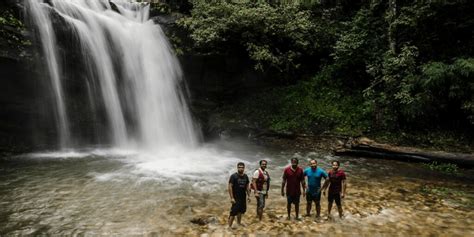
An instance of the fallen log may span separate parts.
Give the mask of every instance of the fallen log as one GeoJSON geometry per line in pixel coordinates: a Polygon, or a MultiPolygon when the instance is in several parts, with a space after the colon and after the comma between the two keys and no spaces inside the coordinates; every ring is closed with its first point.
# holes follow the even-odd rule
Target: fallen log
{"type": "Polygon", "coordinates": [[[453,153],[436,151],[430,151],[409,147],[393,146],[386,144],[376,143],[375,141],[362,137],[363,138],[350,139],[343,145],[333,150],[335,155],[360,156],[378,158],[382,158],[400,160],[408,161],[425,162],[451,163],[464,167],[474,167],[474,154],[453,153]]]}

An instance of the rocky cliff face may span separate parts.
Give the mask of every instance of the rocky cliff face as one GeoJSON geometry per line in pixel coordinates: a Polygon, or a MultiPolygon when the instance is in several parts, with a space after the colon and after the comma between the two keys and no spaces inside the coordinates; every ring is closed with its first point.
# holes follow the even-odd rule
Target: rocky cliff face
{"type": "Polygon", "coordinates": [[[30,146],[32,139],[32,123],[31,118],[34,117],[35,96],[34,95],[38,85],[32,75],[33,55],[28,31],[26,29],[23,22],[23,12],[21,6],[21,1],[15,0],[7,0],[0,3],[0,78],[1,82],[0,91],[0,151],[5,150],[25,149],[25,146],[30,146]]]}
{"type": "Polygon", "coordinates": [[[216,128],[215,114],[220,112],[219,109],[223,105],[236,102],[241,98],[257,90],[261,90],[266,84],[264,74],[254,70],[250,61],[230,55],[216,55],[212,56],[194,55],[185,55],[180,58],[190,91],[190,96],[191,108],[196,119],[201,125],[204,135],[209,136],[214,136],[220,133],[223,128],[216,128]]]}

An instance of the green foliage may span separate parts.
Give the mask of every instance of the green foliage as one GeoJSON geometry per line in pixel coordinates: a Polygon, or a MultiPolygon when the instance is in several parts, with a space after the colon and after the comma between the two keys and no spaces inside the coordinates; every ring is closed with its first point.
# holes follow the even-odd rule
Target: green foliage
{"type": "Polygon", "coordinates": [[[150,3],[150,14],[153,15],[165,14],[169,14],[171,13],[171,9],[169,5],[165,3],[159,2],[155,2],[157,3],[150,3]]]}
{"type": "Polygon", "coordinates": [[[457,174],[459,170],[458,166],[456,164],[448,163],[439,163],[435,161],[430,163],[425,163],[424,166],[431,170],[436,171],[437,171],[449,174],[457,174]]]}
{"type": "Polygon", "coordinates": [[[18,19],[9,11],[2,11],[0,15],[0,25],[7,25],[16,28],[22,29],[24,28],[24,24],[18,19]]]}
{"type": "Polygon", "coordinates": [[[270,4],[260,1],[252,3],[248,1],[232,1],[209,4],[196,1],[190,16],[181,20],[179,24],[188,30],[195,44],[194,49],[205,54],[232,55],[236,57],[245,56],[253,60],[258,70],[276,70],[295,83],[286,87],[274,87],[250,98],[244,102],[241,111],[254,118],[257,123],[277,131],[321,132],[322,130],[356,134],[369,131],[376,135],[393,132],[408,134],[405,139],[428,144],[440,144],[444,141],[455,143],[455,139],[443,139],[421,138],[420,133],[438,134],[437,131],[456,131],[451,137],[474,130],[474,79],[473,75],[474,41],[471,34],[474,27],[474,1],[399,1],[376,0],[372,1],[344,1],[312,3],[304,6],[294,2],[282,4],[277,1],[270,4]],[[308,74],[316,75],[312,78],[299,76],[308,74]]]}
{"type": "Polygon", "coordinates": [[[255,62],[255,68],[261,70],[270,68],[281,72],[290,73],[300,67],[304,56],[312,55],[316,52],[327,46],[327,40],[331,38],[326,32],[313,21],[310,11],[302,9],[297,5],[279,5],[273,6],[264,2],[258,3],[208,3],[196,2],[190,16],[183,19],[177,23],[190,31],[191,38],[195,41],[196,47],[204,53],[231,54],[239,55],[244,53],[255,62]]]}
{"type": "Polygon", "coordinates": [[[421,185],[419,190],[421,194],[433,196],[437,197],[441,199],[449,200],[451,203],[471,209],[474,207],[474,195],[470,192],[463,191],[456,188],[443,187],[439,186],[431,185],[421,185]]]}
{"type": "Polygon", "coordinates": [[[472,60],[472,49],[465,47],[474,43],[471,36],[467,38],[461,33],[474,26],[474,22],[467,9],[474,10],[474,5],[455,1],[413,2],[397,2],[397,9],[390,8],[387,1],[373,1],[358,11],[351,21],[345,24],[347,31],[343,31],[335,45],[333,54],[334,64],[341,68],[340,78],[337,79],[342,82],[342,88],[362,88],[367,102],[373,105],[375,128],[389,130],[426,127],[428,121],[449,126],[458,126],[465,121],[473,122],[472,60]],[[456,35],[459,42],[452,42],[452,37],[445,37],[450,34],[456,35]],[[454,51],[458,55],[471,54],[467,57],[451,57],[454,51]],[[462,52],[458,51],[459,46],[466,49],[462,52]],[[434,23],[438,27],[432,27],[434,23]]]}
{"type": "Polygon", "coordinates": [[[432,111],[435,111],[439,113],[448,113],[450,110],[455,109],[459,111],[462,111],[471,124],[474,124],[474,58],[459,58],[454,60],[454,62],[450,64],[439,62],[432,62],[422,65],[422,72],[423,80],[421,84],[422,92],[424,100],[423,103],[426,107],[430,106],[432,111]]]}
{"type": "Polygon", "coordinates": [[[391,110],[391,113],[395,116],[395,120],[399,120],[403,118],[407,119],[411,119],[415,118],[424,112],[420,107],[418,102],[419,98],[412,93],[416,86],[416,82],[419,78],[417,75],[418,71],[417,62],[418,52],[416,47],[412,46],[404,46],[401,50],[400,54],[396,55],[389,51],[385,53],[381,67],[380,74],[376,75],[376,83],[380,82],[378,89],[379,93],[377,98],[370,98],[376,100],[381,107],[391,110]]]}
{"type": "Polygon", "coordinates": [[[398,15],[390,24],[393,32],[400,46],[407,44],[414,45],[418,48],[420,55],[421,61],[443,61],[452,59],[454,57],[464,57],[473,53],[473,47],[472,32],[474,21],[471,13],[474,9],[474,4],[470,1],[446,0],[444,1],[418,1],[408,2],[401,4],[398,15]]]}
{"type": "MultiPolygon", "coordinates": [[[[442,122],[442,114],[448,114],[461,116],[472,124],[473,124],[474,111],[472,105],[474,100],[473,93],[474,83],[472,75],[473,75],[474,62],[473,58],[467,58],[455,59],[453,63],[449,64],[440,62],[431,62],[420,65],[418,61],[418,51],[416,47],[412,46],[406,46],[401,49],[401,54],[394,56],[391,53],[387,54],[382,65],[381,82],[383,89],[377,96],[372,98],[377,100],[386,107],[391,109],[397,116],[397,120],[417,124],[415,120],[428,120],[442,122]]],[[[374,95],[375,91],[370,91],[369,95],[374,95]]],[[[365,91],[374,90],[374,88],[370,88],[365,91]]]]}
{"type": "Polygon", "coordinates": [[[227,111],[234,111],[234,113],[230,113],[228,117],[243,117],[256,123],[260,127],[268,128],[274,131],[283,133],[294,132],[304,132],[316,134],[328,131],[342,134],[357,135],[369,129],[370,123],[368,117],[371,113],[371,109],[370,105],[364,104],[361,97],[343,94],[335,87],[328,86],[332,77],[335,72],[333,68],[326,68],[319,74],[310,81],[299,82],[298,84],[291,86],[270,89],[264,92],[249,97],[235,105],[227,108],[227,111]],[[240,114],[234,114],[236,110],[240,114]]]}
{"type": "Polygon", "coordinates": [[[387,26],[387,23],[380,17],[375,9],[378,6],[374,6],[371,8],[364,8],[357,12],[352,21],[346,23],[342,31],[340,31],[338,39],[334,46],[334,51],[332,55],[336,63],[342,65],[359,65],[363,67],[369,66],[366,63],[376,60],[387,48],[386,43],[386,31],[384,30],[387,26]]]}
{"type": "MultiPolygon", "coordinates": [[[[24,24],[17,18],[8,10],[0,10],[0,47],[1,49],[0,53],[4,54],[8,54],[8,49],[14,49],[22,51],[27,47],[31,45],[31,42],[22,35],[21,33],[25,28],[24,24]]],[[[21,54],[20,52],[20,56],[24,56],[21,54]]]]}
{"type": "Polygon", "coordinates": [[[443,187],[434,187],[426,185],[424,185],[420,187],[420,192],[426,194],[433,194],[441,196],[445,196],[455,194],[460,195],[465,194],[464,192],[453,190],[449,188],[443,187]]]}

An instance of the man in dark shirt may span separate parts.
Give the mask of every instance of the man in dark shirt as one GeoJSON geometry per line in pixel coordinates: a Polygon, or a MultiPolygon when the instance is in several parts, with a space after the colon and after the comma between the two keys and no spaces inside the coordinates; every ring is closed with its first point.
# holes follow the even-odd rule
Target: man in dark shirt
{"type": "Polygon", "coordinates": [[[283,178],[281,191],[281,195],[285,197],[285,193],[284,189],[286,183],[287,207],[287,211],[288,215],[287,219],[290,220],[291,206],[293,203],[295,206],[296,220],[300,220],[299,217],[299,206],[301,191],[301,187],[303,190],[303,195],[305,195],[305,182],[302,168],[298,167],[298,158],[291,158],[291,165],[284,169],[283,178]]]}
{"type": "Polygon", "coordinates": [[[246,195],[249,202],[250,202],[250,189],[249,184],[250,182],[248,176],[244,172],[245,168],[245,164],[240,161],[237,165],[237,172],[230,176],[228,186],[228,190],[231,200],[232,205],[229,216],[228,221],[229,227],[232,227],[233,222],[236,215],[237,215],[237,223],[241,226],[241,220],[242,214],[246,213],[246,195]]]}
{"type": "Polygon", "coordinates": [[[340,162],[338,161],[332,161],[332,169],[328,173],[328,178],[325,182],[323,186],[323,194],[325,195],[327,186],[329,186],[328,199],[328,220],[332,217],[330,215],[333,203],[335,201],[337,206],[340,218],[344,217],[343,216],[343,211],[341,201],[341,199],[345,197],[346,189],[346,176],[343,170],[339,170],[340,162]]]}

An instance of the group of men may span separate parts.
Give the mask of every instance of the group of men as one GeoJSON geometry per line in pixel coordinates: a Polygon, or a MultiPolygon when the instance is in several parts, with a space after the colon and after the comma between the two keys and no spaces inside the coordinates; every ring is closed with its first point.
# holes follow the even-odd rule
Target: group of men
{"type": "MultiPolygon", "coordinates": [[[[311,212],[313,201],[315,204],[317,213],[315,218],[320,219],[321,207],[320,203],[321,197],[321,193],[326,196],[326,189],[328,189],[328,219],[331,218],[331,210],[334,202],[336,202],[340,218],[344,217],[341,203],[341,199],[344,198],[346,190],[346,176],[343,170],[339,169],[340,161],[331,161],[332,169],[327,172],[318,167],[317,161],[314,159],[310,160],[309,167],[303,170],[298,164],[299,162],[297,158],[291,158],[291,165],[284,169],[282,179],[281,195],[287,197],[287,219],[291,220],[291,214],[292,204],[295,208],[296,220],[300,220],[299,215],[299,206],[301,193],[305,197],[307,202],[306,211],[306,216],[311,216],[311,212]],[[326,179],[321,188],[321,179],[326,179]]],[[[246,213],[247,203],[251,201],[250,196],[253,189],[257,204],[257,217],[261,221],[265,205],[265,201],[268,197],[268,193],[270,186],[270,176],[267,170],[267,161],[262,159],[259,163],[260,167],[253,173],[251,182],[245,172],[245,165],[242,161],[237,164],[237,172],[230,176],[228,186],[228,190],[232,205],[228,221],[229,227],[231,227],[237,215],[237,223],[241,225],[242,214],[246,213]]]]}

